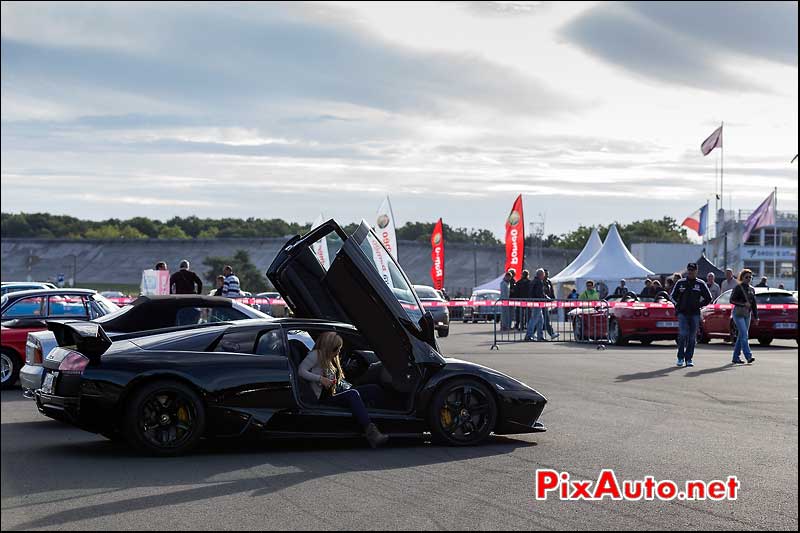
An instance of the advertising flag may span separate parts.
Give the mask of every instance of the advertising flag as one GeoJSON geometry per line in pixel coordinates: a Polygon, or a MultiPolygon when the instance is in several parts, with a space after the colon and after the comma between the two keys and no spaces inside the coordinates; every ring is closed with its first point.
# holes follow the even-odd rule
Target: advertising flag
{"type": "MultiPolygon", "coordinates": [[[[313,244],[312,248],[315,255],[325,270],[327,271],[330,266],[329,252],[326,238],[323,238],[313,244]]],[[[323,224],[324,220],[322,212],[312,224],[311,230],[323,224]]]]}
{"type": "Polygon", "coordinates": [[[515,269],[515,280],[520,281],[523,267],[524,257],[524,222],[522,201],[522,197],[520,194],[516,200],[508,217],[506,223],[506,235],[505,239],[506,247],[506,261],[505,270],[515,269]]]}
{"type": "Polygon", "coordinates": [[[776,194],[774,190],[746,220],[742,239],[745,243],[753,231],[762,227],[776,224],[776,194]]]}
{"type": "Polygon", "coordinates": [[[379,209],[376,216],[376,224],[374,229],[384,246],[395,260],[397,260],[397,244],[395,230],[395,222],[389,198],[388,195],[384,200],[379,209]]]}
{"type": "Polygon", "coordinates": [[[434,289],[441,290],[444,286],[444,269],[445,265],[444,244],[444,239],[442,219],[440,217],[434,228],[431,237],[432,252],[431,256],[432,260],[431,277],[434,289]]]}
{"type": "Polygon", "coordinates": [[[708,203],[687,217],[681,224],[681,225],[693,230],[700,236],[705,235],[708,227],[708,203]]]}
{"type": "Polygon", "coordinates": [[[722,131],[723,127],[722,125],[714,131],[709,137],[705,139],[701,145],[701,150],[704,156],[708,155],[714,148],[718,147],[722,147],[722,131]]]}

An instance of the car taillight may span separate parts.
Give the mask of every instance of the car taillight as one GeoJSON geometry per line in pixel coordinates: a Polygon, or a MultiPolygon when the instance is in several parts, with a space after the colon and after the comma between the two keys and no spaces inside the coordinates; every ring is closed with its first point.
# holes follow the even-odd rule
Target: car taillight
{"type": "Polygon", "coordinates": [[[74,351],[70,351],[64,358],[59,365],[59,371],[66,373],[71,373],[78,374],[82,373],[90,361],[86,356],[74,351]]]}
{"type": "Polygon", "coordinates": [[[43,361],[43,355],[41,342],[36,338],[29,334],[26,341],[26,363],[33,365],[41,365],[43,361]]]}

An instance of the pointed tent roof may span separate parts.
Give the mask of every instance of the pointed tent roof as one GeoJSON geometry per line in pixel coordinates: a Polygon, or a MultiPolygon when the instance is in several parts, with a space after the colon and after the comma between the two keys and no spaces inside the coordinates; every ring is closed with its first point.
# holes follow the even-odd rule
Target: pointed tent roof
{"type": "Polygon", "coordinates": [[[580,286],[580,280],[591,279],[609,281],[629,278],[634,279],[653,275],[653,272],[645,267],[632,255],[623,242],[615,225],[612,225],[609,231],[604,244],[599,251],[580,268],[570,276],[570,280],[575,280],[580,286]]]}
{"type": "Polygon", "coordinates": [[[698,277],[705,279],[709,273],[714,273],[717,280],[721,280],[725,278],[725,273],[715,265],[706,257],[705,252],[703,252],[700,257],[696,262],[698,266],[698,277]]]}
{"type": "Polygon", "coordinates": [[[573,280],[572,274],[579,269],[600,250],[603,244],[599,236],[597,229],[593,228],[592,232],[583,249],[580,253],[571,263],[555,276],[550,278],[551,282],[558,283],[573,280]]]}
{"type": "Polygon", "coordinates": [[[500,290],[500,284],[502,280],[505,275],[505,272],[498,277],[492,280],[486,282],[474,288],[472,292],[479,290],[500,290]]]}

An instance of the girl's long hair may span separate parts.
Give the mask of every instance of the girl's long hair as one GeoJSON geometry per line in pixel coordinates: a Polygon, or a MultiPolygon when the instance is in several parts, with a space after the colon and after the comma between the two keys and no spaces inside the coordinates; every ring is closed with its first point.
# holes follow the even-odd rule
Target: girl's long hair
{"type": "Polygon", "coordinates": [[[314,348],[318,354],[318,363],[324,372],[334,372],[338,378],[343,378],[344,374],[342,370],[338,353],[343,345],[343,340],[339,335],[333,332],[323,332],[317,339],[314,348]]]}

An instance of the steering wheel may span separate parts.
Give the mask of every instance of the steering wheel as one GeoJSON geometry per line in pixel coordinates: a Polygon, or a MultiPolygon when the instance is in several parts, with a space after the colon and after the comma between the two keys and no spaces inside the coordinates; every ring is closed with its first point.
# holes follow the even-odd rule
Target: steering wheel
{"type": "Polygon", "coordinates": [[[623,297],[622,297],[620,301],[625,302],[635,302],[639,301],[639,297],[636,293],[628,291],[623,297]]]}

